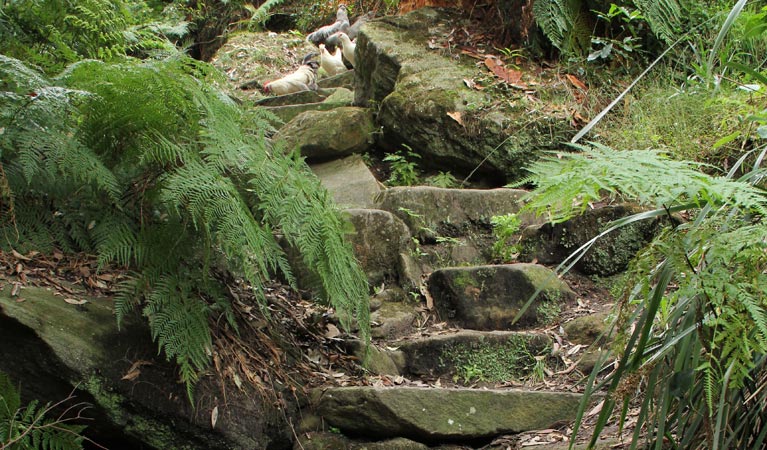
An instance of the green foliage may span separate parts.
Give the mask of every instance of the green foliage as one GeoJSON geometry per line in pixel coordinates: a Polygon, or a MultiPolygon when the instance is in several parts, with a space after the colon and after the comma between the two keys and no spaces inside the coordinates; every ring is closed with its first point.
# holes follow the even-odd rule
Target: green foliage
{"type": "Polygon", "coordinates": [[[445,188],[455,188],[459,187],[460,183],[449,171],[447,172],[440,171],[438,174],[429,177],[425,179],[426,184],[436,187],[445,188]]]}
{"type": "Polygon", "coordinates": [[[294,285],[292,270],[275,236],[279,232],[316,274],[322,298],[332,304],[347,330],[356,319],[364,339],[368,339],[367,281],[344,237],[346,226],[330,197],[302,161],[285,157],[284,149],[273,148],[263,135],[267,112],[254,111],[246,119],[233,101],[208,83],[215,72],[207,65],[179,55],[164,59],[114,64],[92,61],[77,62],[52,81],[12,58],[0,57],[0,110],[0,206],[5,213],[0,224],[1,248],[46,251],[57,249],[96,252],[102,266],[114,264],[131,268],[136,275],[121,287],[116,303],[118,321],[135,308],[140,307],[161,350],[178,365],[190,391],[200,372],[208,365],[212,346],[208,323],[222,316],[235,328],[225,288],[219,280],[231,275],[245,280],[265,307],[264,283],[277,275],[294,285]]]}
{"type": "MultiPolygon", "coordinates": [[[[493,382],[500,382],[513,380],[531,373],[536,366],[536,357],[529,348],[530,342],[526,337],[514,337],[503,343],[484,343],[468,346],[458,346],[448,352],[445,357],[455,368],[454,382],[461,381],[466,384],[476,381],[493,382]]],[[[544,355],[548,349],[541,349],[539,354],[544,355]]]]}
{"type": "Polygon", "coordinates": [[[84,58],[108,60],[123,59],[126,55],[160,49],[169,51],[173,46],[162,33],[170,28],[159,23],[139,24],[134,16],[135,2],[99,0],[85,0],[74,2],[62,0],[14,0],[0,10],[0,53],[36,64],[50,73],[59,72],[65,65],[84,58]]]}
{"type": "Polygon", "coordinates": [[[533,3],[533,14],[538,25],[557,48],[565,54],[582,55],[589,49],[591,34],[591,28],[587,13],[583,10],[582,3],[578,0],[538,0],[533,3]]]}
{"type": "MultiPolygon", "coordinates": [[[[41,405],[35,400],[29,402],[26,406],[21,404],[20,393],[7,374],[0,372],[0,448],[10,450],[38,449],[43,450],[59,450],[82,449],[84,439],[80,434],[86,427],[67,424],[71,419],[64,416],[50,418],[52,404],[41,405]]],[[[53,406],[60,406],[73,398],[70,397],[53,406]]],[[[81,407],[83,405],[73,405],[70,409],[81,407]]]]}
{"type": "MultiPolygon", "coordinates": [[[[714,177],[698,171],[700,164],[670,160],[657,151],[616,151],[603,146],[578,147],[583,152],[549,159],[534,165],[531,180],[537,187],[527,208],[558,222],[582,211],[589,202],[606,198],[635,201],[652,209],[614,222],[600,236],[637,221],[668,217],[667,227],[633,263],[619,305],[614,354],[619,361],[612,372],[601,382],[596,381],[597,368],[588,381],[586,395],[576,425],[576,432],[592,394],[602,387],[608,389],[592,440],[592,446],[612,413],[625,412],[639,391],[641,408],[631,447],[639,445],[643,432],[648,430],[646,447],[665,448],[667,443],[677,448],[763,448],[765,433],[762,403],[767,400],[765,389],[765,356],[767,352],[767,274],[767,227],[763,222],[767,200],[764,191],[755,185],[766,175],[760,165],[767,149],[760,153],[746,152],[725,177],[714,177]],[[738,179],[732,179],[747,160],[754,160],[753,169],[738,179]],[[678,225],[672,214],[686,212],[693,220],[678,225]]],[[[587,244],[561,266],[567,269],[590,248],[587,244]]]]}
{"type": "Polygon", "coordinates": [[[273,9],[286,1],[287,0],[265,0],[257,9],[250,5],[245,5],[247,10],[252,13],[249,21],[249,28],[254,29],[260,29],[264,25],[273,9]]]}
{"type": "Polygon", "coordinates": [[[420,155],[411,151],[413,150],[406,146],[407,151],[399,151],[394,154],[389,154],[383,158],[383,161],[390,163],[391,175],[387,181],[390,185],[397,186],[410,186],[418,183],[420,175],[417,164],[414,160],[420,159],[420,155]]]}
{"type": "Polygon", "coordinates": [[[493,246],[493,253],[504,261],[513,261],[518,256],[520,251],[518,247],[519,238],[513,239],[518,235],[521,225],[521,221],[518,215],[511,213],[504,215],[491,217],[491,223],[496,240],[493,246]]]}

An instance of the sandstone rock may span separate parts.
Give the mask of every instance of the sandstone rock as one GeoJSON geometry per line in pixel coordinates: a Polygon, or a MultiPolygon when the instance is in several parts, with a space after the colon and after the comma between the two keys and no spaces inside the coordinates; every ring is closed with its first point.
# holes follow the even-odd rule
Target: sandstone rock
{"type": "Polygon", "coordinates": [[[274,137],[275,141],[283,141],[289,151],[296,149],[310,162],[327,160],[363,152],[368,149],[372,140],[372,134],[375,128],[371,112],[367,109],[354,107],[341,107],[326,111],[308,111],[300,114],[284,125],[274,137]]]}
{"type": "Polygon", "coordinates": [[[379,339],[392,339],[406,335],[410,333],[413,327],[413,323],[416,317],[414,305],[404,302],[395,303],[391,302],[386,302],[377,310],[371,314],[371,322],[373,325],[371,329],[371,337],[379,339]]]}
{"type": "Polygon", "coordinates": [[[390,213],[382,210],[372,209],[348,209],[349,218],[356,231],[348,236],[352,244],[356,256],[366,274],[371,285],[376,285],[386,281],[399,281],[402,271],[400,260],[400,253],[407,250],[411,243],[409,231],[402,221],[390,213]]]}
{"type": "Polygon", "coordinates": [[[366,106],[371,104],[380,105],[378,120],[383,127],[383,138],[379,143],[390,150],[399,150],[404,143],[423,156],[424,165],[466,174],[476,169],[478,173],[501,179],[515,179],[521,176],[524,168],[543,150],[554,150],[574,133],[566,113],[543,112],[540,108],[529,110],[518,106],[505,108],[495,103],[491,95],[479,90],[469,88],[464,81],[474,79],[486,72],[477,68],[473,59],[450,56],[426,46],[430,41],[443,39],[453,29],[461,27],[463,18],[443,10],[423,8],[406,15],[373,21],[363,26],[357,41],[357,61],[355,92],[355,104],[366,106]]]}
{"type": "MultiPolygon", "coordinates": [[[[337,433],[320,432],[316,432],[300,436],[294,450],[430,450],[429,446],[404,438],[398,438],[374,442],[355,441],[337,433]]],[[[463,447],[450,447],[440,446],[439,449],[447,450],[452,449],[460,450],[463,447]]]]}
{"type": "Polygon", "coordinates": [[[497,382],[514,380],[526,376],[535,364],[535,356],[546,354],[550,347],[551,339],[542,334],[497,331],[487,332],[461,330],[461,331],[425,337],[414,340],[392,343],[405,356],[404,372],[408,375],[436,377],[447,375],[472,379],[463,381],[482,381],[497,382]]]}
{"type": "Polygon", "coordinates": [[[399,217],[422,242],[434,243],[439,236],[457,237],[462,236],[470,236],[480,233],[491,234],[490,220],[492,216],[518,212],[520,207],[519,198],[527,192],[522,190],[501,188],[488,190],[470,189],[451,189],[421,186],[416,187],[395,187],[384,190],[376,197],[376,203],[380,208],[391,212],[399,217]]]}
{"type": "Polygon", "coordinates": [[[435,300],[435,306],[442,319],[461,327],[480,330],[505,330],[512,327],[512,322],[537,289],[542,289],[540,294],[520,318],[518,325],[545,324],[556,318],[560,310],[560,305],[575,294],[549,269],[535,264],[513,264],[441,269],[432,273],[429,279],[429,292],[435,300]]]}
{"type": "Polygon", "coordinates": [[[354,85],[355,75],[354,70],[350,70],[331,77],[321,78],[317,83],[319,88],[326,88],[341,87],[350,90],[354,90],[354,85]]]}
{"type": "Polygon", "coordinates": [[[333,93],[326,98],[322,99],[318,102],[280,105],[278,106],[265,106],[264,108],[279,118],[283,123],[287,123],[300,114],[307,111],[327,111],[338,107],[351,106],[353,99],[353,94],[350,90],[343,88],[336,88],[333,93]]]}
{"type": "Polygon", "coordinates": [[[20,384],[25,397],[56,403],[73,391],[79,401],[89,402],[94,406],[85,413],[97,420],[85,422],[88,434],[100,444],[112,447],[197,449],[266,448],[290,448],[289,418],[296,413],[296,405],[287,404],[287,409],[279,409],[252,390],[228,392],[227,402],[218,402],[219,387],[204,378],[196,387],[197,394],[195,408],[190,404],[183,385],[177,382],[177,369],[157,353],[157,348],[144,324],[127,321],[118,332],[112,299],[80,295],[87,303],[77,306],[64,302],[64,298],[42,288],[26,287],[21,292],[22,303],[10,297],[8,285],[0,293],[0,368],[20,384]],[[123,379],[135,361],[146,361],[135,380],[123,379]],[[218,406],[219,416],[215,430],[210,428],[210,414],[213,406],[218,406]]]}
{"type": "Polygon", "coordinates": [[[606,321],[608,317],[608,313],[596,313],[575,318],[564,325],[564,329],[568,340],[575,344],[590,345],[596,343],[601,345],[605,343],[607,339],[607,333],[610,324],[606,321]]]}
{"type": "Polygon", "coordinates": [[[403,437],[424,443],[463,442],[509,433],[516,433],[528,430],[548,428],[560,421],[573,419],[581,397],[579,394],[516,390],[437,389],[404,387],[390,388],[358,387],[341,387],[315,393],[318,414],[329,424],[352,436],[357,435],[369,438],[382,438],[403,437]]]}
{"type": "MultiPolygon", "coordinates": [[[[524,261],[536,260],[543,264],[556,264],[561,262],[582,245],[600,233],[609,222],[640,212],[639,208],[629,205],[616,205],[589,210],[582,215],[565,222],[554,225],[548,224],[530,227],[523,231],[520,246],[521,250],[520,259],[524,261]]],[[[646,220],[634,223],[616,230],[600,239],[575,266],[581,273],[608,276],[625,270],[638,251],[648,243],[659,229],[659,222],[646,220]]]]}
{"type": "Polygon", "coordinates": [[[322,184],[331,194],[336,203],[343,208],[372,208],[375,195],[381,190],[381,186],[375,178],[359,155],[353,155],[345,158],[320,164],[311,165],[310,167],[320,180],[322,184]]]}

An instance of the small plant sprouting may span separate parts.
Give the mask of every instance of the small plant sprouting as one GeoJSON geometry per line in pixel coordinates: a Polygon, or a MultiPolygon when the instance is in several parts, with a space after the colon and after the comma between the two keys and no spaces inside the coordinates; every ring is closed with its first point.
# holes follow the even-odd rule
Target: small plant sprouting
{"type": "Polygon", "coordinates": [[[460,183],[449,171],[445,172],[441,171],[436,175],[431,176],[426,179],[426,183],[431,186],[442,188],[454,188],[459,187],[460,183]]]}
{"type": "Polygon", "coordinates": [[[514,237],[519,231],[521,226],[521,221],[516,214],[512,213],[504,215],[491,217],[491,222],[496,240],[493,246],[493,253],[504,261],[511,261],[517,258],[520,252],[519,247],[519,237],[513,243],[514,237]]]}
{"type": "Polygon", "coordinates": [[[393,154],[389,154],[382,160],[390,163],[391,175],[387,181],[390,185],[397,186],[411,186],[418,183],[420,175],[415,159],[420,159],[420,155],[414,153],[410,147],[403,144],[406,151],[401,150],[393,154]]]}

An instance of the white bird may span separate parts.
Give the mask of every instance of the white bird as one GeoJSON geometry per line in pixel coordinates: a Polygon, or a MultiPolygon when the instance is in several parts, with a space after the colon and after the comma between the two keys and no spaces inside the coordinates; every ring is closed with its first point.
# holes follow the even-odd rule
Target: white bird
{"type": "Polygon", "coordinates": [[[330,77],[345,72],[347,69],[343,62],[341,50],[336,48],[334,53],[331,54],[326,48],[324,44],[319,44],[320,52],[320,65],[330,77]]]}
{"type": "Polygon", "coordinates": [[[284,95],[307,90],[316,90],[316,85],[317,71],[320,64],[310,59],[317,55],[315,53],[311,53],[304,58],[300,67],[290,74],[276,80],[266,83],[263,87],[265,93],[277,95],[284,95]]]}
{"type": "Polygon", "coordinates": [[[337,11],[336,22],[330,25],[326,25],[311,33],[307,36],[306,40],[317,46],[324,43],[327,38],[338,31],[346,31],[349,27],[348,13],[345,5],[341,4],[337,11]]]}
{"type": "Polygon", "coordinates": [[[345,32],[339,32],[328,38],[328,43],[334,43],[338,42],[342,50],[342,55],[351,65],[353,68],[356,64],[355,57],[356,42],[353,42],[345,32]]]}

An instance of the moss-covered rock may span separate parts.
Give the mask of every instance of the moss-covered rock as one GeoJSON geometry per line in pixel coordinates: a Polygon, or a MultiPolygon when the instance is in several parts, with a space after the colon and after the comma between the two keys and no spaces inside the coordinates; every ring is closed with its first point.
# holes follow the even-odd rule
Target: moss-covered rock
{"type": "Polygon", "coordinates": [[[540,289],[540,294],[523,314],[515,326],[546,324],[557,318],[561,308],[562,303],[574,296],[573,291],[548,268],[533,264],[513,264],[439,269],[431,274],[428,282],[430,295],[435,299],[435,307],[442,319],[461,327],[479,330],[504,330],[512,328],[512,323],[523,307],[534,293],[540,289]]]}
{"type": "Polygon", "coordinates": [[[371,285],[381,284],[384,280],[389,281],[405,281],[400,261],[400,253],[408,251],[411,241],[409,231],[402,221],[387,211],[375,209],[347,209],[346,212],[356,232],[348,235],[358,261],[365,272],[371,285]]]}
{"type": "MultiPolygon", "coordinates": [[[[287,123],[300,114],[309,111],[328,111],[339,107],[352,106],[353,94],[349,89],[343,88],[338,88],[333,90],[334,92],[325,98],[319,97],[317,102],[304,102],[296,104],[285,104],[274,106],[264,106],[264,108],[279,118],[282,123],[287,123]]],[[[299,101],[299,99],[283,100],[284,101],[299,101]]],[[[303,91],[307,93],[313,91],[303,91]]],[[[310,93],[305,96],[310,96],[310,93]]]]}
{"type": "Polygon", "coordinates": [[[605,313],[596,313],[575,318],[564,325],[564,329],[568,340],[575,344],[590,345],[596,343],[601,345],[605,343],[608,337],[607,334],[610,324],[608,321],[609,314],[605,313]]]}
{"type": "Polygon", "coordinates": [[[415,306],[406,302],[386,302],[377,310],[371,313],[371,337],[378,339],[395,339],[409,334],[413,328],[413,323],[416,317],[415,306]]]}
{"type": "Polygon", "coordinates": [[[463,330],[456,332],[429,336],[413,340],[403,341],[395,344],[399,352],[404,354],[404,372],[409,375],[434,377],[449,376],[464,382],[479,381],[498,382],[516,380],[529,375],[536,361],[535,357],[546,354],[551,344],[550,338],[541,334],[496,331],[488,332],[463,330]]]}
{"type": "Polygon", "coordinates": [[[469,237],[483,234],[492,235],[490,220],[493,216],[514,213],[520,210],[519,200],[526,192],[522,190],[501,188],[497,189],[451,189],[421,186],[414,187],[395,187],[384,190],[377,196],[375,201],[379,208],[389,211],[401,219],[422,243],[435,243],[438,237],[469,237]]]}
{"type": "MultiPolygon", "coordinates": [[[[308,433],[300,436],[293,450],[430,450],[429,446],[404,438],[399,438],[384,440],[377,442],[371,442],[352,440],[338,433],[318,432],[308,433]]],[[[446,450],[452,449],[459,450],[464,447],[451,447],[440,446],[439,449],[446,450]]]]}
{"type": "MultiPolygon", "coordinates": [[[[556,225],[548,224],[529,227],[523,231],[520,243],[521,252],[520,261],[537,261],[543,264],[556,264],[562,262],[574,251],[604,230],[610,222],[641,211],[638,207],[630,205],[615,205],[589,210],[582,215],[556,225]]],[[[640,249],[644,247],[659,230],[659,221],[643,220],[626,226],[614,231],[597,241],[594,245],[574,267],[583,273],[608,276],[624,270],[640,249]]]]}
{"type": "Polygon", "coordinates": [[[378,121],[383,128],[382,147],[395,150],[405,144],[423,156],[424,165],[465,175],[476,169],[478,173],[501,179],[516,179],[523,173],[523,169],[543,151],[557,148],[574,132],[565,113],[498,105],[491,94],[467,87],[465,81],[484,75],[472,59],[443,53],[441,46],[429,47],[431,41],[438,41],[452,29],[461,27],[465,18],[447,11],[423,8],[405,15],[373,21],[363,26],[357,42],[357,61],[355,93],[355,104],[379,107],[378,121]]]}
{"type": "Polygon", "coordinates": [[[322,161],[347,156],[354,153],[362,153],[368,149],[372,141],[372,134],[375,128],[373,121],[372,113],[367,109],[354,107],[342,107],[324,111],[308,111],[298,115],[280,129],[273,139],[284,142],[289,150],[298,149],[302,155],[309,161],[322,161]]]}
{"type": "Polygon", "coordinates": [[[289,433],[288,420],[296,411],[296,404],[281,410],[251,390],[228,392],[226,403],[216,398],[220,390],[208,378],[198,383],[196,410],[190,404],[183,385],[177,382],[178,376],[176,367],[157,354],[157,348],[143,322],[127,321],[118,332],[112,299],[77,294],[77,300],[87,300],[82,306],[65,302],[63,297],[43,288],[25,287],[17,298],[10,297],[10,286],[0,291],[0,369],[20,384],[26,399],[57,402],[73,391],[78,400],[92,403],[91,415],[96,420],[84,422],[90,436],[103,445],[172,449],[290,448],[292,438],[289,433]],[[144,361],[136,378],[124,378],[136,361],[144,361]],[[210,428],[210,411],[218,406],[219,416],[215,429],[210,428]]]}
{"type": "Polygon", "coordinates": [[[548,428],[557,422],[574,418],[581,396],[577,394],[516,390],[435,389],[405,387],[385,388],[363,387],[330,388],[316,393],[318,414],[329,424],[352,436],[356,435],[368,438],[382,438],[403,437],[424,443],[463,442],[509,433],[548,428]]]}

